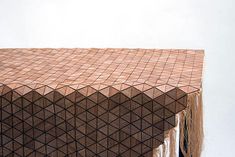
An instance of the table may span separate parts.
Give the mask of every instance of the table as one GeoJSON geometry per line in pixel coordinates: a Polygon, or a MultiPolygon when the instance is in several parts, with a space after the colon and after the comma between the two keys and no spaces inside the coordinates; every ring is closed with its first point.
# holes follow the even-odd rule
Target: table
{"type": "Polygon", "coordinates": [[[195,136],[203,136],[202,121],[202,105],[201,100],[203,60],[204,50],[168,49],[87,48],[62,48],[58,49],[46,48],[40,48],[17,49],[0,49],[0,103],[1,131],[0,138],[1,142],[0,156],[59,156],[76,156],[89,157],[93,156],[108,157],[114,157],[159,156],[170,152],[173,156],[178,153],[175,143],[180,143],[179,153],[185,155],[190,154],[200,155],[202,137],[195,139],[195,136]],[[175,129],[178,125],[180,134],[179,141],[171,137],[176,137],[175,129]],[[168,147],[166,143],[168,138],[168,147]]]}

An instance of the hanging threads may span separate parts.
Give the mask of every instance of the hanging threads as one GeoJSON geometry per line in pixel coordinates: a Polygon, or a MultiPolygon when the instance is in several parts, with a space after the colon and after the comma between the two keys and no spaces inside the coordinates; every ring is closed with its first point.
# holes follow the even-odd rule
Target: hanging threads
{"type": "Polygon", "coordinates": [[[176,157],[178,156],[178,152],[176,152],[176,147],[178,146],[177,142],[177,131],[179,131],[179,142],[180,140],[179,146],[182,153],[184,157],[200,157],[202,149],[204,133],[203,132],[203,116],[202,95],[202,91],[197,91],[199,92],[192,93],[188,95],[187,102],[187,108],[183,111],[176,115],[176,124],[179,125],[179,130],[176,129],[177,127],[171,129],[165,132],[165,138],[164,143],[157,148],[153,150],[153,157],[176,157]]]}
{"type": "Polygon", "coordinates": [[[200,157],[202,149],[204,133],[203,132],[203,117],[202,98],[202,91],[197,91],[199,92],[192,93],[188,95],[188,104],[187,108],[183,111],[181,112],[180,117],[180,147],[181,151],[184,156],[185,157],[200,157]]]}

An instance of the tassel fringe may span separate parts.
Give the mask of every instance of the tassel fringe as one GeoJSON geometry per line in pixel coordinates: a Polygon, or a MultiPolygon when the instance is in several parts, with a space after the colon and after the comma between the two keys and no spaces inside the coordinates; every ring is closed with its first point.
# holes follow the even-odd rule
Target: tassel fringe
{"type": "Polygon", "coordinates": [[[157,148],[153,150],[153,157],[175,157],[179,156],[178,150],[175,148],[179,147],[184,157],[200,157],[202,149],[204,133],[203,132],[203,118],[202,97],[202,92],[200,91],[198,92],[192,93],[188,95],[188,104],[187,108],[183,111],[176,115],[176,122],[177,126],[176,127],[165,132],[165,138],[164,143],[157,148]],[[179,140],[180,142],[178,144],[177,136],[179,136],[179,140]]]}
{"type": "Polygon", "coordinates": [[[204,134],[203,131],[203,117],[202,98],[202,92],[200,91],[198,92],[192,93],[188,95],[188,106],[185,110],[180,113],[180,147],[181,151],[184,156],[185,157],[200,157],[201,155],[204,134]]]}

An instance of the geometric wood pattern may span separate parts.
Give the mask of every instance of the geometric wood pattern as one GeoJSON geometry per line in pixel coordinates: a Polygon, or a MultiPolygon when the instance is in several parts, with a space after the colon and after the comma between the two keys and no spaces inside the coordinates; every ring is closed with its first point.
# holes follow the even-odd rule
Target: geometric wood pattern
{"type": "MultiPolygon", "coordinates": [[[[103,92],[116,90],[115,88],[109,87],[103,89],[99,91],[95,91],[90,95],[84,95],[79,90],[75,90],[66,96],[56,91],[52,91],[44,95],[32,90],[22,95],[6,86],[1,86],[2,91],[0,99],[1,113],[1,148],[2,156],[10,156],[14,154],[16,156],[64,156],[68,155],[73,156],[121,156],[125,157],[134,156],[152,156],[152,150],[164,142],[164,131],[165,131],[175,126],[175,114],[182,110],[186,107],[186,93],[176,87],[165,93],[157,88],[151,88],[142,93],[136,87],[129,87],[121,91],[118,91],[110,97],[106,97],[103,92]],[[124,93],[130,93],[128,96],[124,93]]],[[[91,87],[85,87],[81,90],[86,91],[91,90],[91,87]]],[[[19,87],[23,89],[28,87],[19,87]]],[[[45,86],[40,88],[46,88],[45,86]]]]}
{"type": "Polygon", "coordinates": [[[187,107],[187,94],[198,90],[201,85],[202,54],[197,51],[175,50],[176,51],[129,49],[0,49],[0,63],[3,69],[0,73],[0,122],[0,156],[38,157],[51,156],[91,157],[95,156],[104,157],[134,157],[138,156],[151,157],[153,149],[157,147],[164,142],[164,131],[175,127],[175,115],[187,107]],[[102,62],[98,61],[99,57],[103,57],[102,62]],[[51,63],[41,56],[46,56],[51,63]],[[14,57],[20,57],[14,61],[14,57]],[[70,59],[62,61],[66,57],[70,59]],[[62,69],[56,66],[60,64],[62,69]],[[9,51],[13,53],[8,55],[9,51]]]}

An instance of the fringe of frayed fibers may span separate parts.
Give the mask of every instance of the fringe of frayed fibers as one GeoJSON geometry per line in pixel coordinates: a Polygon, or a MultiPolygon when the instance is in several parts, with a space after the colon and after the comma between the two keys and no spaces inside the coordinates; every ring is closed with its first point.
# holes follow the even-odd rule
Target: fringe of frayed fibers
{"type": "Polygon", "coordinates": [[[176,122],[177,126],[175,128],[168,130],[170,131],[165,132],[165,137],[164,144],[161,145],[153,150],[153,157],[178,157],[179,155],[179,149],[180,149],[184,157],[200,157],[201,155],[202,148],[203,144],[204,133],[203,132],[203,114],[202,95],[202,91],[197,91],[199,92],[195,92],[188,95],[188,101],[187,108],[183,111],[176,115],[176,122]],[[179,138],[177,141],[177,137],[179,138]]]}

